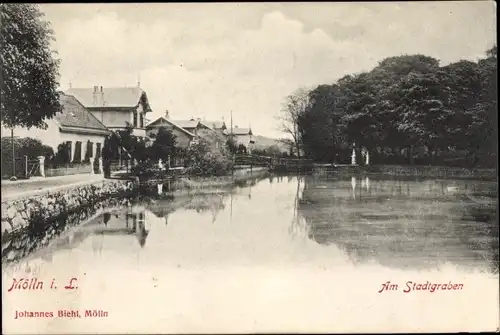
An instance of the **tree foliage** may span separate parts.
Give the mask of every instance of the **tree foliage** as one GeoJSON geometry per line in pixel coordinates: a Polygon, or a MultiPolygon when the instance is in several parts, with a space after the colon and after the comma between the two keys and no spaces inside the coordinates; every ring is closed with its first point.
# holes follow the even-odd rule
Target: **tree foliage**
{"type": "Polygon", "coordinates": [[[162,159],[163,161],[167,161],[169,156],[173,158],[175,155],[177,150],[176,149],[177,139],[171,130],[164,127],[161,127],[158,132],[154,137],[154,141],[148,149],[150,158],[157,160],[162,159]]]}
{"type": "Polygon", "coordinates": [[[406,55],[384,59],[372,71],[343,77],[331,85],[321,85],[309,92],[309,104],[295,119],[302,147],[307,156],[318,161],[349,162],[352,148],[367,148],[371,153],[372,161],[383,163],[399,163],[446,164],[454,160],[470,165],[493,165],[496,161],[496,126],[497,122],[496,73],[496,46],[486,52],[486,57],[478,62],[460,61],[441,67],[436,59],[422,55],[406,55]]]}
{"type": "Polygon", "coordinates": [[[226,144],[226,141],[223,135],[217,132],[210,130],[202,130],[198,132],[198,138],[191,143],[186,153],[186,169],[189,174],[204,176],[219,176],[227,174],[230,171],[232,162],[232,156],[230,151],[226,144]]]}
{"type": "Polygon", "coordinates": [[[9,137],[3,137],[1,140],[1,146],[2,162],[11,162],[12,158],[12,143],[14,143],[16,156],[19,157],[27,156],[31,160],[37,159],[37,157],[42,156],[50,160],[54,155],[53,149],[49,146],[43,144],[40,140],[33,138],[15,138],[13,142],[9,137]]]}
{"type": "Polygon", "coordinates": [[[1,109],[2,123],[6,126],[11,128],[17,126],[30,128],[35,127],[46,128],[44,120],[52,117],[61,110],[57,88],[57,81],[59,62],[56,58],[50,44],[53,37],[53,33],[48,22],[43,20],[43,15],[36,4],[20,4],[10,3],[8,4],[0,4],[0,20],[1,24],[0,39],[0,67],[2,71],[2,79],[0,83],[1,109]]]}

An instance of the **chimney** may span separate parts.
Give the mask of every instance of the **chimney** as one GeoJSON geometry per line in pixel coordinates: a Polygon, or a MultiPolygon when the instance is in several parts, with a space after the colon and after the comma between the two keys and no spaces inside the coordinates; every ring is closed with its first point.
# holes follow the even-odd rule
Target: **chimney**
{"type": "Polygon", "coordinates": [[[100,100],[98,101],[100,106],[104,106],[105,104],[104,97],[103,86],[100,86],[100,100]]]}
{"type": "Polygon", "coordinates": [[[166,119],[169,119],[169,111],[167,110],[166,109],[165,114],[166,119]]]}
{"type": "Polygon", "coordinates": [[[93,89],[93,104],[94,106],[98,105],[98,86],[94,86],[93,89]]]}

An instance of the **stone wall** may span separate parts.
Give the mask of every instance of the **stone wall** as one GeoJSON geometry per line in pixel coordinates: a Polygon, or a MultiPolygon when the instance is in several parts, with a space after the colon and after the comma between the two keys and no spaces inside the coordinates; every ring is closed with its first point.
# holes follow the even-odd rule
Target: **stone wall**
{"type": "Polygon", "coordinates": [[[133,182],[126,180],[106,180],[98,183],[75,186],[63,189],[59,189],[42,194],[31,196],[27,196],[2,202],[1,215],[2,215],[1,222],[2,242],[9,235],[37,225],[44,225],[47,221],[74,213],[78,213],[82,208],[99,206],[103,199],[119,198],[131,193],[133,188],[133,182]]]}
{"type": "MultiPolygon", "coordinates": [[[[102,215],[107,212],[130,206],[133,196],[128,196],[124,194],[120,197],[106,198],[96,203],[86,205],[72,212],[66,212],[62,215],[43,221],[35,222],[30,224],[24,229],[2,235],[2,264],[8,264],[19,260],[43,248],[48,247],[55,242],[57,244],[58,238],[65,235],[65,232],[70,232],[75,228],[81,226],[102,215]]],[[[81,231],[76,230],[74,234],[68,235],[75,237],[84,238],[88,235],[82,235],[81,231]]]]}

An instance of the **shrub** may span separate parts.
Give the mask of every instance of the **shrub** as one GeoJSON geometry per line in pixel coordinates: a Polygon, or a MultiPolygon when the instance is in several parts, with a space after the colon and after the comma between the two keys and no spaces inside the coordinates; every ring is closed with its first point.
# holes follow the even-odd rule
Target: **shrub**
{"type": "Polygon", "coordinates": [[[286,152],[285,152],[277,145],[271,145],[271,146],[252,149],[252,154],[254,155],[265,156],[284,157],[288,156],[286,152]]]}
{"type": "Polygon", "coordinates": [[[239,154],[247,154],[247,149],[245,145],[241,143],[238,145],[237,152],[239,154]]]}
{"type": "Polygon", "coordinates": [[[82,142],[78,141],[75,142],[75,147],[73,161],[75,163],[79,163],[83,160],[81,159],[82,149],[82,142]]]}
{"type": "Polygon", "coordinates": [[[202,176],[219,176],[228,174],[231,168],[232,162],[232,157],[228,147],[224,144],[228,143],[222,135],[214,131],[209,130],[205,131],[199,131],[199,138],[190,145],[186,153],[186,166],[187,173],[202,176]]]}
{"type": "Polygon", "coordinates": [[[92,155],[93,148],[93,144],[89,139],[87,142],[85,156],[83,162],[86,163],[90,162],[90,158],[92,155]]]}
{"type": "Polygon", "coordinates": [[[149,154],[150,158],[155,160],[162,159],[165,163],[169,156],[173,158],[176,154],[176,149],[177,139],[170,129],[164,128],[166,127],[161,127],[158,132],[154,137],[154,141],[148,149],[149,154]]]}
{"type": "MultiPolygon", "coordinates": [[[[19,158],[27,156],[28,160],[35,160],[40,156],[44,156],[49,161],[54,155],[53,149],[49,146],[42,144],[40,140],[27,137],[29,138],[14,138],[14,153],[16,157],[16,162],[19,162],[19,158]]],[[[12,174],[12,138],[8,137],[1,138],[1,163],[2,177],[10,177],[12,174]]],[[[16,163],[16,177],[25,177],[23,172],[25,167],[18,166],[19,163],[16,163]]]]}
{"type": "Polygon", "coordinates": [[[53,164],[58,165],[66,164],[70,163],[71,159],[71,143],[69,142],[64,142],[58,145],[58,147],[57,153],[56,153],[54,158],[52,161],[53,164]]]}
{"type": "Polygon", "coordinates": [[[150,161],[142,161],[137,164],[131,168],[131,174],[141,179],[145,179],[162,178],[166,175],[166,170],[160,170],[157,163],[150,161]]]}
{"type": "MultiPolygon", "coordinates": [[[[14,138],[15,152],[16,157],[28,156],[28,159],[35,159],[39,156],[43,156],[50,159],[54,154],[53,149],[49,146],[43,144],[40,140],[32,138],[26,137],[28,138],[14,138]]],[[[1,144],[2,160],[11,160],[12,154],[12,139],[8,137],[2,137],[1,140],[1,144]]]]}

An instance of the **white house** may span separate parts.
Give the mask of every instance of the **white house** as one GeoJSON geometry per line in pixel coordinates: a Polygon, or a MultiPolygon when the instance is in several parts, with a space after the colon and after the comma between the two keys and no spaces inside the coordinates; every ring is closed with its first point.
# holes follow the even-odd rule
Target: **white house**
{"type": "Polygon", "coordinates": [[[253,140],[252,135],[253,137],[253,134],[251,128],[239,128],[238,126],[234,126],[232,130],[229,131],[230,135],[232,134],[232,136],[236,143],[236,145],[242,144],[246,146],[244,147],[249,147],[250,144],[253,140]]]}
{"type": "Polygon", "coordinates": [[[129,124],[134,127],[133,134],[137,136],[146,136],[146,116],[151,110],[146,92],[141,89],[138,84],[136,87],[122,87],[108,88],[101,86],[95,86],[92,88],[70,88],[66,93],[74,96],[103,124],[109,129],[113,131],[122,130],[129,124]]]}
{"type": "MultiPolygon", "coordinates": [[[[71,150],[71,160],[74,160],[75,149],[80,146],[81,160],[85,160],[85,155],[88,149],[92,151],[90,157],[97,157],[100,153],[103,147],[106,136],[110,134],[109,130],[91,113],[73,96],[62,93],[60,93],[60,102],[63,110],[51,119],[46,119],[47,129],[33,128],[28,129],[19,127],[14,129],[14,137],[29,137],[38,139],[44,144],[52,147],[56,154],[59,145],[63,143],[69,143],[71,150]]],[[[2,127],[2,137],[9,137],[11,133],[10,129],[2,127]]]]}

